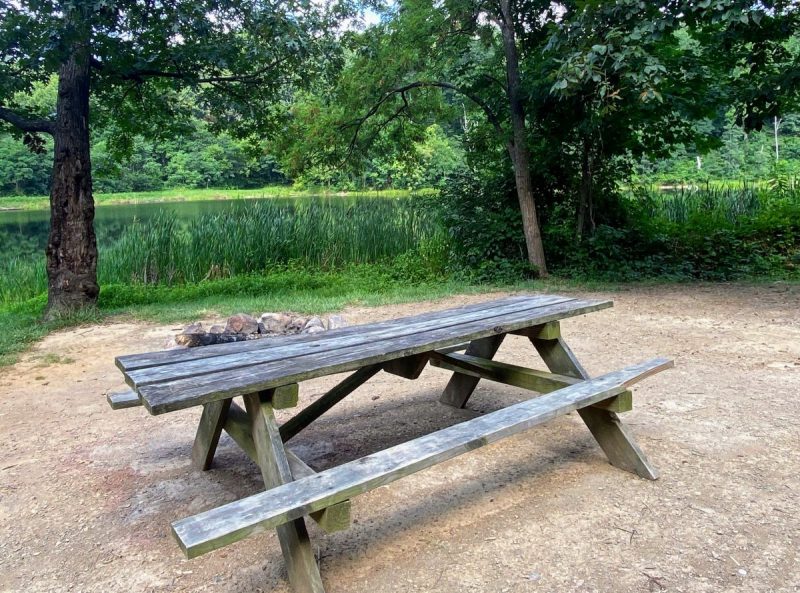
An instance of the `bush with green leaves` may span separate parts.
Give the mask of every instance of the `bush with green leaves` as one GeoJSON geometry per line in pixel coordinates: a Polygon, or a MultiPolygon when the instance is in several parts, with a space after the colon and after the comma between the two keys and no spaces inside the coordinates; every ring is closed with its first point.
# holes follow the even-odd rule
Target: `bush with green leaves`
{"type": "Polygon", "coordinates": [[[535,271],[526,260],[526,251],[521,218],[512,180],[500,177],[483,178],[473,173],[463,173],[451,177],[437,198],[429,198],[431,207],[437,211],[442,225],[448,233],[450,242],[450,267],[454,272],[480,282],[497,281],[513,281],[534,277],[535,271]]]}
{"type": "Polygon", "coordinates": [[[752,192],[747,188],[740,197],[726,191],[711,191],[705,195],[687,197],[680,193],[665,197],[656,206],[648,199],[620,198],[620,204],[627,215],[623,225],[599,225],[595,233],[579,243],[571,242],[566,223],[557,224],[552,221],[545,229],[545,242],[550,248],[551,266],[556,273],[572,277],[616,281],[653,279],[726,281],[759,276],[800,277],[800,192],[780,196],[768,191],[752,192]]]}

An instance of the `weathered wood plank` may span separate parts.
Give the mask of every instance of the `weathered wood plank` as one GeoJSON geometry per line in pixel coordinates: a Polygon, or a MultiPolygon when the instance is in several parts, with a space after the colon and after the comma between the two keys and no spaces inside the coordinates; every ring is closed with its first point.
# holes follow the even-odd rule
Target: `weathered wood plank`
{"type": "Polygon", "coordinates": [[[129,388],[124,390],[107,394],[107,400],[111,408],[115,410],[141,406],[142,404],[138,394],[129,388]]]}
{"type": "MultiPolygon", "coordinates": [[[[454,373],[440,396],[440,402],[456,408],[463,408],[476,388],[481,377],[460,373],[454,373]]],[[[495,354],[504,340],[505,334],[498,334],[471,341],[465,352],[466,355],[490,360],[495,354]]]]}
{"type": "Polygon", "coordinates": [[[542,393],[547,393],[576,383],[580,381],[571,377],[537,370],[463,354],[456,354],[442,355],[435,352],[431,357],[430,365],[474,377],[481,378],[542,393]]]}
{"type": "Polygon", "coordinates": [[[606,308],[612,304],[608,301],[571,301],[540,308],[533,314],[528,310],[506,315],[500,320],[480,320],[454,327],[442,328],[393,340],[387,340],[284,360],[267,365],[237,369],[142,387],[138,389],[146,408],[153,414],[158,414],[281,385],[351,370],[397,358],[446,347],[462,342],[466,339],[475,340],[525,327],[606,308]]]}
{"type": "MultiPolygon", "coordinates": [[[[602,449],[612,465],[640,476],[644,478],[654,480],[658,478],[658,471],[650,462],[627,429],[614,412],[595,407],[588,407],[580,410],[579,414],[602,449]]],[[[589,380],[589,375],[562,337],[555,340],[543,340],[533,338],[532,342],[549,369],[554,372],[589,380]]]]}
{"type": "Polygon", "coordinates": [[[665,359],[654,359],[590,380],[581,382],[543,396],[531,399],[393,447],[265,492],[172,523],[172,531],[187,556],[192,558],[273,527],[370,490],[464,453],[528,429],[576,409],[580,409],[619,394],[636,381],[672,366],[672,362],[665,359]]]}
{"type": "Polygon", "coordinates": [[[231,400],[218,400],[204,405],[203,410],[196,434],[192,449],[192,465],[197,469],[205,471],[211,467],[212,462],[231,402],[231,400]]]}
{"type": "Polygon", "coordinates": [[[552,296],[528,301],[514,302],[487,310],[480,310],[447,317],[421,320],[415,319],[400,327],[392,326],[378,330],[366,325],[364,332],[345,335],[322,333],[316,341],[294,343],[288,338],[277,338],[269,340],[271,347],[253,351],[232,353],[199,360],[194,360],[128,371],[125,374],[130,385],[139,388],[153,384],[239,368],[251,367],[319,353],[339,350],[343,348],[375,343],[381,340],[395,340],[401,337],[424,333],[429,330],[453,327],[477,320],[502,319],[506,314],[522,311],[534,311],[556,304],[574,301],[574,298],[552,296]]]}
{"type": "MultiPolygon", "coordinates": [[[[250,419],[246,411],[234,403],[231,403],[224,429],[255,464],[259,464],[251,430],[250,419]]],[[[347,500],[308,515],[327,533],[334,533],[348,528],[351,521],[351,502],[347,500]]],[[[285,451],[292,475],[295,480],[310,476],[317,473],[311,468],[291,450],[287,448],[285,451]]]]}
{"type": "MultiPolygon", "coordinates": [[[[270,401],[272,395],[263,393],[245,395],[245,406],[251,421],[251,429],[259,467],[268,493],[274,488],[292,483],[293,479],[270,401]]],[[[276,527],[290,582],[297,593],[325,593],[321,578],[303,517],[299,516],[290,521],[276,527]]]]}
{"type": "Polygon", "coordinates": [[[381,365],[372,365],[360,369],[345,379],[287,421],[280,428],[280,432],[284,441],[288,441],[356,389],[367,381],[381,370],[381,365]]]}
{"type": "MultiPolygon", "coordinates": [[[[272,348],[275,340],[251,340],[232,344],[214,345],[197,348],[150,352],[120,356],[115,359],[117,366],[124,372],[166,364],[211,358],[218,356],[272,348]]],[[[535,295],[518,295],[510,297],[412,316],[391,319],[380,322],[340,328],[326,332],[325,336],[343,337],[355,334],[364,335],[370,332],[393,328],[401,328],[415,322],[439,319],[445,320],[453,316],[480,310],[487,310],[513,303],[527,301],[539,297],[535,295]]],[[[321,338],[320,334],[302,334],[279,338],[281,343],[294,344],[309,342],[318,342],[321,338]]]]}

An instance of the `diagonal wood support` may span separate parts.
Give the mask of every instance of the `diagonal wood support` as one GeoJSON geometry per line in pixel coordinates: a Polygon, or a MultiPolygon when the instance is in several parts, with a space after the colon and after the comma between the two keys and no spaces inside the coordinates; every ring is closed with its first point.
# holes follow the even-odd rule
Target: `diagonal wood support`
{"type": "Polygon", "coordinates": [[[385,372],[399,376],[404,378],[413,380],[418,378],[426,366],[432,353],[428,352],[418,354],[407,357],[396,359],[383,363],[382,367],[385,372]]]}
{"type": "Polygon", "coordinates": [[[304,429],[352,392],[380,371],[382,367],[381,363],[362,368],[348,377],[304,409],[280,426],[280,433],[284,442],[288,441],[304,429]]]}
{"type": "MultiPolygon", "coordinates": [[[[251,422],[251,430],[257,459],[267,490],[292,482],[293,478],[271,403],[271,395],[270,391],[245,396],[245,406],[251,422]]],[[[314,556],[304,519],[300,517],[276,527],[286,566],[290,583],[297,593],[324,593],[324,589],[316,560],[314,556]]]]}
{"type": "Polygon", "coordinates": [[[542,393],[547,393],[580,382],[580,380],[568,376],[530,369],[523,367],[462,354],[442,354],[437,352],[431,355],[431,365],[437,367],[467,375],[542,393]]]}
{"type": "MultiPolygon", "coordinates": [[[[632,435],[614,412],[600,407],[585,407],[577,411],[602,449],[612,465],[620,469],[634,473],[643,478],[654,480],[659,476],[658,470],[652,465],[634,439],[632,435]]],[[[531,337],[531,341],[549,369],[553,372],[584,380],[590,379],[589,375],[577,359],[562,337],[547,339],[531,337]]]]}
{"type": "MultiPolygon", "coordinates": [[[[434,366],[459,373],[529,390],[543,394],[577,383],[583,380],[569,376],[537,370],[510,364],[457,353],[444,353],[437,351],[430,354],[430,364],[434,366]]],[[[632,410],[632,394],[629,390],[617,396],[593,405],[596,407],[615,412],[624,412],[632,410]]]]}
{"type": "MultiPolygon", "coordinates": [[[[440,402],[458,408],[463,408],[476,388],[481,378],[460,373],[454,373],[440,397],[440,402]]],[[[485,359],[492,359],[505,338],[506,334],[502,333],[471,341],[464,354],[485,359]]]]}

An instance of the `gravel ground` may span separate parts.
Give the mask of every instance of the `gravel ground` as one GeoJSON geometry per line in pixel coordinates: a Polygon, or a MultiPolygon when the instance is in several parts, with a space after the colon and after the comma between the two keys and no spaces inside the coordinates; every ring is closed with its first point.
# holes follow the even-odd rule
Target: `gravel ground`
{"type": "MultiPolygon", "coordinates": [[[[653,483],[610,467],[576,413],[355,498],[351,530],[327,536],[310,527],[328,592],[655,592],[800,591],[800,477],[800,285],[691,285],[631,288],[610,294],[584,294],[614,299],[615,308],[562,322],[563,334],[591,373],[601,373],[657,355],[674,357],[676,368],[644,381],[635,391],[635,409],[623,417],[663,476],[653,483]]],[[[189,455],[199,409],[152,417],[142,409],[110,411],[104,394],[123,385],[113,362],[114,355],[160,349],[175,327],[138,323],[113,323],[52,334],[14,366],[0,372],[0,592],[289,592],[275,534],[262,534],[188,562],[169,534],[169,522],[260,490],[259,472],[224,435],[213,471],[198,473],[189,468],[189,455]]],[[[465,410],[452,410],[436,402],[449,374],[431,367],[414,383],[381,373],[296,439],[294,450],[319,470],[526,398],[524,391],[483,382],[465,410]]],[[[343,311],[353,324],[489,299],[485,297],[455,297],[431,303],[343,311]]],[[[499,360],[541,366],[526,339],[510,336],[498,354],[499,360]]],[[[301,405],[318,397],[341,377],[329,377],[302,384],[301,405]]]]}

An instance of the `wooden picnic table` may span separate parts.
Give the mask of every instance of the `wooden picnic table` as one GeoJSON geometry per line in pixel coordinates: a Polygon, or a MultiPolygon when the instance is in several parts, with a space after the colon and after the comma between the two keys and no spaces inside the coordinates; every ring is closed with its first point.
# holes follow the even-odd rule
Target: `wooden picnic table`
{"type": "Polygon", "coordinates": [[[143,405],[153,415],[203,405],[203,410],[192,451],[192,463],[200,470],[209,469],[223,429],[260,468],[267,490],[172,523],[172,532],[190,559],[269,528],[277,531],[292,585],[299,592],[324,591],[304,520],[307,515],[328,532],[344,529],[350,524],[350,498],[576,409],[613,466],[652,480],[658,475],[616,414],[632,408],[631,383],[673,365],[661,357],[591,379],[561,335],[559,320],[611,307],[611,301],[551,295],[522,295],[377,323],[347,327],[313,335],[300,335],[117,357],[116,362],[131,389],[108,397],[114,409],[143,405]],[[428,364],[454,371],[439,400],[446,405],[464,407],[481,378],[516,386],[542,395],[318,473],[283,444],[380,371],[415,380],[428,364]],[[279,427],[273,410],[297,406],[300,381],[348,371],[355,372],[279,427]],[[547,372],[492,360],[508,333],[527,337],[548,367],[547,372]],[[243,397],[244,409],[232,400],[237,397],[243,397]]]}

